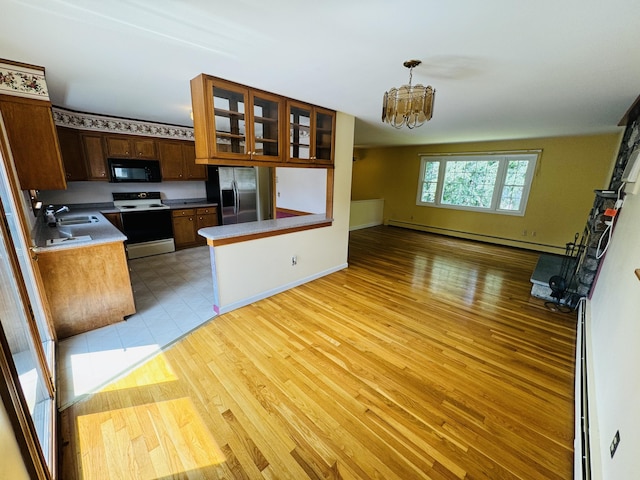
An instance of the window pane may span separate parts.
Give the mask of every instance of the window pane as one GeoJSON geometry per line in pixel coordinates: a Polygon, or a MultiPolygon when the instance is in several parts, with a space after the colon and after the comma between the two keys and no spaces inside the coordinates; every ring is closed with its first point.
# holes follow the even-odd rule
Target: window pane
{"type": "Polygon", "coordinates": [[[443,204],[459,206],[465,206],[483,208],[490,208],[498,170],[499,163],[496,159],[489,161],[446,161],[442,200],[443,204]]]}
{"type": "Polygon", "coordinates": [[[511,210],[516,211],[520,210],[520,205],[523,191],[523,187],[513,186],[505,186],[502,193],[500,204],[499,208],[503,210],[511,210]]]}
{"type": "Polygon", "coordinates": [[[425,163],[423,183],[422,186],[421,202],[428,203],[434,203],[439,171],[440,161],[430,161],[425,163]]]}

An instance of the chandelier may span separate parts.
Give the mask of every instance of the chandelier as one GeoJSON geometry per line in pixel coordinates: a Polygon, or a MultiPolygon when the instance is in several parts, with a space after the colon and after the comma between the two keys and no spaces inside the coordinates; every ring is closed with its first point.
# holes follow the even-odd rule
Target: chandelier
{"type": "Polygon", "coordinates": [[[408,60],[402,64],[410,70],[409,85],[404,85],[399,88],[392,88],[384,94],[382,116],[382,121],[390,124],[394,127],[398,129],[405,125],[410,129],[420,126],[432,118],[435,90],[430,86],[426,87],[420,84],[412,86],[412,72],[413,68],[423,63],[418,60],[408,60]]]}

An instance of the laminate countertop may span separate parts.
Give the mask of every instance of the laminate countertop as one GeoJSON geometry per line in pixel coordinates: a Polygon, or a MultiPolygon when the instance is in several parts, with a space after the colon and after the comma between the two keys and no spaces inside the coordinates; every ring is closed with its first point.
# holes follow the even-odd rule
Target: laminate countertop
{"type": "Polygon", "coordinates": [[[75,208],[68,212],[57,214],[57,218],[62,220],[77,217],[92,217],[98,220],[94,222],[51,227],[47,225],[42,216],[38,217],[32,233],[32,237],[38,250],[49,251],[115,242],[123,242],[127,240],[126,236],[122,233],[102,215],[101,210],[94,208],[75,208]],[[61,242],[53,245],[47,245],[48,239],[57,239],[61,242]]]}
{"type": "Polygon", "coordinates": [[[210,227],[203,228],[198,230],[198,234],[206,238],[209,244],[215,246],[216,243],[223,244],[249,240],[257,238],[282,234],[294,231],[302,230],[330,225],[334,219],[328,217],[324,214],[312,214],[284,218],[243,223],[210,227]]]}

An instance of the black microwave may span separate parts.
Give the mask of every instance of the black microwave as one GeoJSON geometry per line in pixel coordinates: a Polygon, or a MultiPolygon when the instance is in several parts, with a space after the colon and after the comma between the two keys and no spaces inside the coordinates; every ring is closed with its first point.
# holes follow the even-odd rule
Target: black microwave
{"type": "Polygon", "coordinates": [[[161,175],[160,162],[156,160],[115,159],[108,159],[108,163],[110,176],[110,182],[114,183],[129,182],[161,182],[162,178],[161,175]]]}

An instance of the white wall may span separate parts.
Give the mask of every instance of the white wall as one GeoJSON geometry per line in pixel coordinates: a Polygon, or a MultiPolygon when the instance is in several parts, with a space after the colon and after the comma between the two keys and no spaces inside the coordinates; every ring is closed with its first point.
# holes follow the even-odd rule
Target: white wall
{"type": "Polygon", "coordinates": [[[326,181],[327,177],[325,169],[305,168],[276,168],[276,207],[316,214],[325,213],[326,205],[326,181]]]}
{"type": "Polygon", "coordinates": [[[359,200],[351,202],[350,222],[350,230],[354,230],[366,228],[383,224],[384,199],[369,199],[367,200],[359,200]]]}
{"type": "Polygon", "coordinates": [[[38,198],[45,204],[52,204],[56,205],[67,204],[100,203],[113,202],[112,192],[151,191],[160,191],[164,200],[169,200],[199,198],[206,198],[205,181],[177,181],[154,183],[140,183],[122,184],[100,181],[69,182],[67,190],[59,190],[41,191],[38,198]]]}
{"type": "Polygon", "coordinates": [[[592,431],[592,442],[601,455],[595,460],[599,471],[593,477],[614,480],[640,478],[640,356],[640,280],[634,275],[634,270],[640,268],[640,195],[627,195],[615,226],[611,242],[602,266],[591,300],[591,316],[587,325],[588,345],[591,354],[587,359],[592,365],[594,392],[589,392],[590,399],[595,392],[594,416],[597,422],[592,431]],[[613,459],[608,450],[616,430],[620,430],[620,443],[613,459]]]}
{"type": "Polygon", "coordinates": [[[216,247],[215,256],[221,311],[227,311],[346,267],[347,262],[353,144],[354,117],[338,112],[336,124],[336,144],[333,210],[334,221],[331,226],[216,247]],[[291,266],[291,258],[297,255],[297,266],[291,266]]]}

